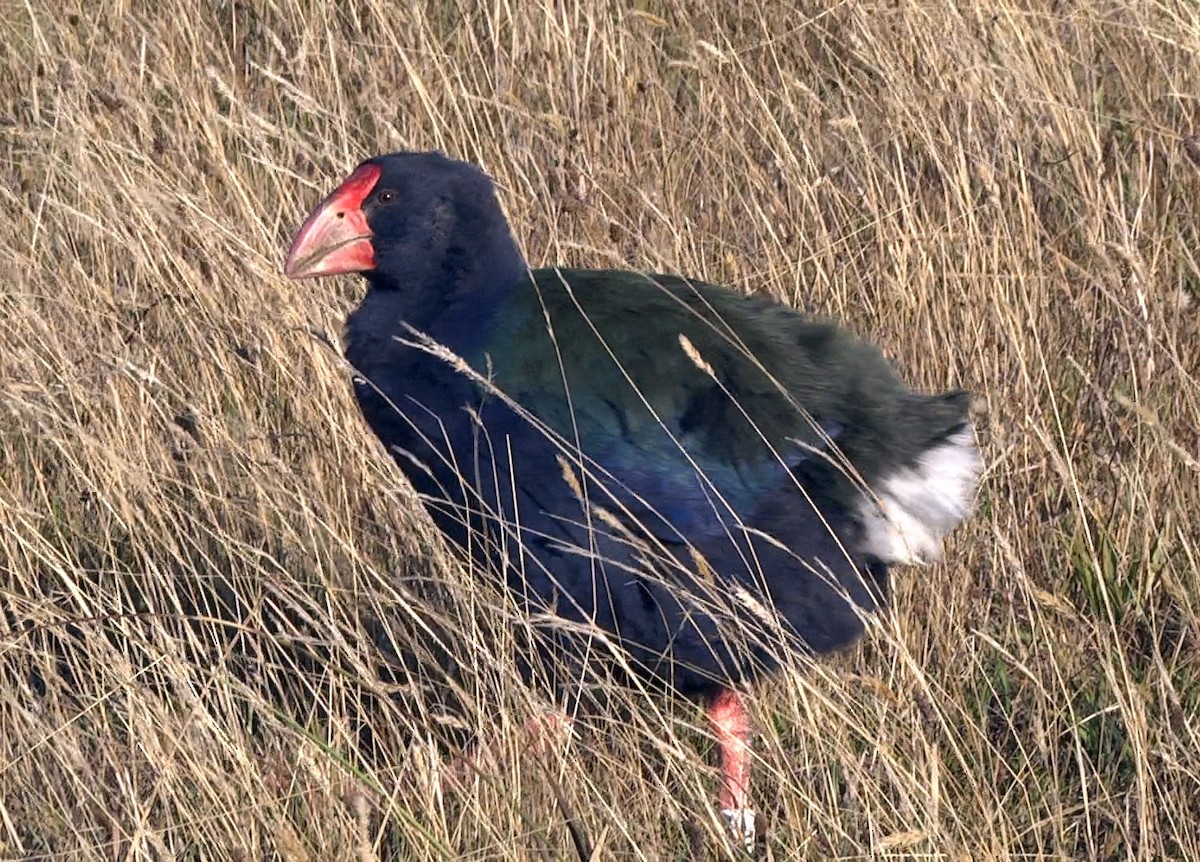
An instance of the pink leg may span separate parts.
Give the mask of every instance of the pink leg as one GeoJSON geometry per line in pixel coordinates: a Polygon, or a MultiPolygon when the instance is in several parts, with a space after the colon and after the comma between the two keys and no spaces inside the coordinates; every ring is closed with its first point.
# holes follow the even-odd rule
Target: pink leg
{"type": "Polygon", "coordinates": [[[731,689],[722,689],[714,697],[708,707],[707,713],[720,749],[722,772],[722,783],[719,800],[722,809],[737,811],[747,807],[748,797],[749,762],[748,757],[750,725],[743,701],[739,694],[731,689]]]}
{"type": "Polygon", "coordinates": [[[719,798],[722,814],[747,845],[752,845],[754,840],[754,815],[749,805],[748,789],[750,773],[749,750],[751,727],[742,697],[734,689],[726,688],[720,690],[708,705],[707,714],[720,749],[722,772],[722,785],[719,798]]]}
{"type": "Polygon", "coordinates": [[[548,753],[556,743],[560,743],[570,738],[574,731],[573,718],[565,712],[556,709],[541,713],[528,720],[523,728],[527,742],[524,750],[542,754],[548,753]]]}
{"type": "MultiPolygon", "coordinates": [[[[558,709],[541,713],[528,720],[524,726],[521,754],[530,753],[537,755],[547,755],[557,743],[566,740],[574,731],[572,717],[558,709]]],[[[474,753],[464,754],[454,758],[443,778],[443,787],[448,789],[479,773],[493,776],[505,757],[503,747],[499,742],[485,740],[476,743],[474,753]]]]}

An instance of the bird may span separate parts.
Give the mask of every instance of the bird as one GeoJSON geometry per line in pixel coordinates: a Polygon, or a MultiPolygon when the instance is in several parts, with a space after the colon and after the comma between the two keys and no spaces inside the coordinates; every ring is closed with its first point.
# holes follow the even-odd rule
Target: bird
{"type": "Polygon", "coordinates": [[[719,813],[748,846],[756,840],[755,812],[749,796],[751,724],[744,699],[748,686],[798,653],[818,655],[851,648],[863,635],[866,620],[888,600],[889,568],[939,559],[944,539],[971,511],[981,471],[967,391],[921,394],[906,385],[880,350],[832,320],[805,314],[770,299],[676,275],[628,270],[530,266],[506,218],[493,180],[482,168],[436,151],[385,154],[362,161],[306,218],[287,253],[282,272],[292,280],[360,273],[367,291],[346,322],[344,345],[361,414],[410,482],[437,528],[477,570],[499,577],[540,636],[527,647],[566,669],[551,684],[569,689],[588,662],[604,661],[616,676],[703,702],[720,755],[719,813]]]}

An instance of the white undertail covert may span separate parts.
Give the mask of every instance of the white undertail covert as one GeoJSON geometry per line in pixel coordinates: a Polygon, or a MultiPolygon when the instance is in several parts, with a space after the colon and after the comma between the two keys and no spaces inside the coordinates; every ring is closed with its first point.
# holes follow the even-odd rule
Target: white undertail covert
{"type": "Polygon", "coordinates": [[[981,462],[971,426],[967,424],[943,442],[925,451],[912,466],[899,469],[887,476],[859,502],[858,512],[865,531],[862,549],[888,564],[918,564],[941,559],[942,539],[970,512],[979,480],[981,462]]]}

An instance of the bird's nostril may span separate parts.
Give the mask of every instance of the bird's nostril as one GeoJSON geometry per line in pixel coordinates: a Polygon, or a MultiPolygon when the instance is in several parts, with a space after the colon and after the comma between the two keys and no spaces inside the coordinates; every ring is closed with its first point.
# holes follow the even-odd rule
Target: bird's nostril
{"type": "Polygon", "coordinates": [[[346,216],[344,211],[338,211],[336,214],[337,218],[342,219],[346,216]]]}

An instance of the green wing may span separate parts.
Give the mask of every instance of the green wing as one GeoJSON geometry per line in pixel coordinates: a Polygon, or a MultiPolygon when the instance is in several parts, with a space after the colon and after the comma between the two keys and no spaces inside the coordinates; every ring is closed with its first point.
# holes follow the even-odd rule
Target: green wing
{"type": "MultiPolygon", "coordinates": [[[[779,466],[826,448],[829,436],[837,436],[837,448],[867,484],[884,472],[908,463],[966,419],[966,395],[931,398],[914,394],[901,382],[880,352],[831,322],[809,319],[785,307],[719,287],[669,276],[624,271],[535,270],[527,289],[516,292],[503,311],[489,341],[504,350],[484,349],[497,385],[562,435],[586,450],[618,461],[611,466],[641,472],[688,469],[681,450],[698,466],[719,475],[735,470],[748,484],[748,493],[758,492],[756,478],[773,483],[779,466]]],[[[842,493],[850,493],[853,483],[846,481],[842,493]]]]}

